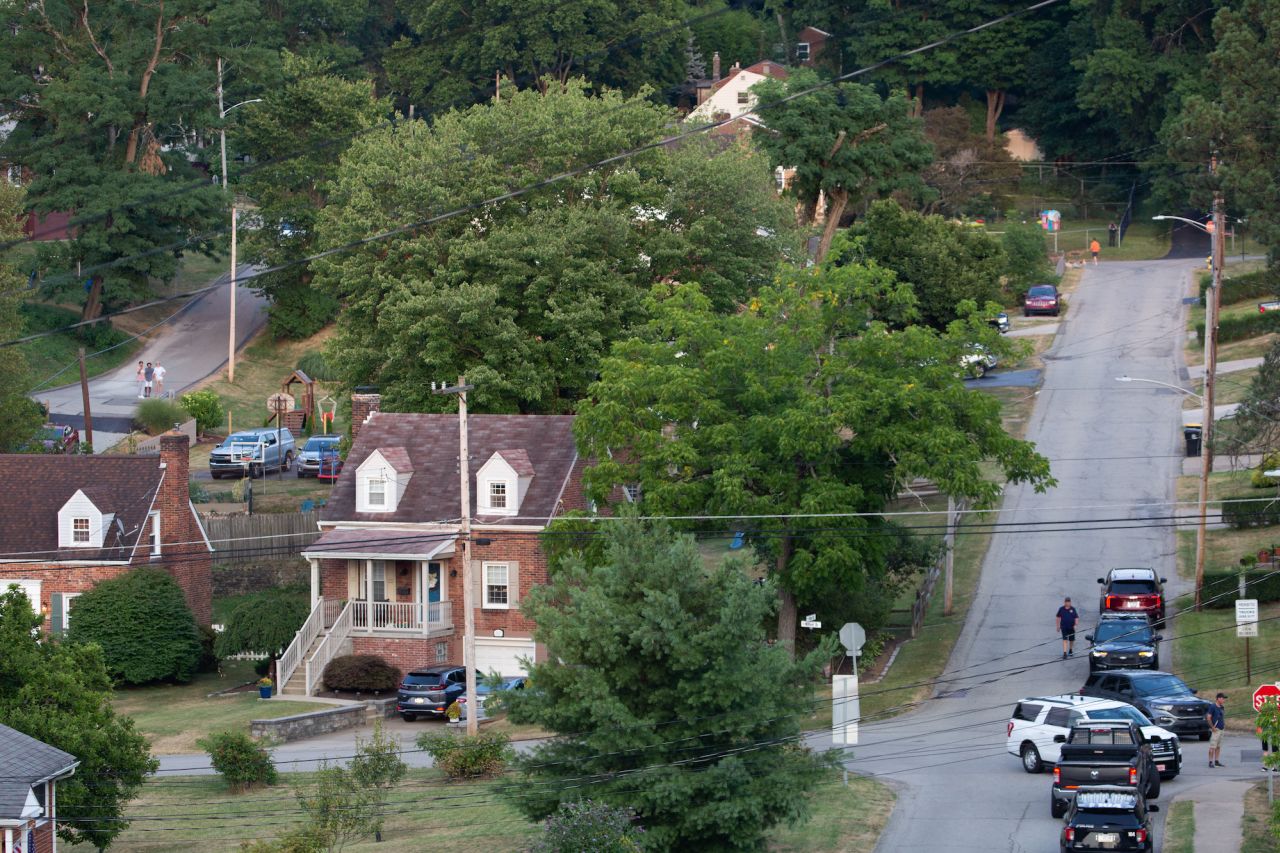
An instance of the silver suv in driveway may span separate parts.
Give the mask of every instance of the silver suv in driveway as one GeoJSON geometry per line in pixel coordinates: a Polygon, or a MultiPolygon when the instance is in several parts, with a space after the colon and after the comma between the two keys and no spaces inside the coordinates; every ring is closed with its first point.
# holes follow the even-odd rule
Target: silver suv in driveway
{"type": "Polygon", "coordinates": [[[296,452],[294,438],[289,430],[264,427],[233,433],[211,452],[209,465],[212,478],[218,479],[224,476],[237,477],[259,477],[269,471],[290,470],[296,452]]]}

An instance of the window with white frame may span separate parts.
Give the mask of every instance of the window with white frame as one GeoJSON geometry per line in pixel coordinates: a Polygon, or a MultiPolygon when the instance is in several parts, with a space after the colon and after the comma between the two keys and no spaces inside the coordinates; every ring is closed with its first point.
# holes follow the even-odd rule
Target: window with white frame
{"type": "Polygon", "coordinates": [[[386,601],[386,562],[378,559],[371,562],[371,589],[372,601],[386,601]]]}
{"type": "Polygon", "coordinates": [[[633,503],[638,503],[643,495],[640,483],[631,483],[623,485],[624,494],[628,502],[633,503]]]}
{"type": "Polygon", "coordinates": [[[740,105],[745,105],[749,103],[749,93],[745,90],[737,92],[737,103],[740,105]]]}
{"type": "Polygon", "coordinates": [[[386,506],[386,483],[380,472],[369,478],[366,495],[367,503],[370,507],[376,507],[381,508],[386,506]]]}
{"type": "Polygon", "coordinates": [[[435,645],[435,659],[437,663],[445,663],[448,659],[448,642],[437,642],[435,645]]]}
{"type": "Polygon", "coordinates": [[[484,587],[483,608],[506,609],[510,607],[510,587],[509,566],[505,563],[485,563],[483,569],[483,581],[484,587]]]}
{"type": "Polygon", "coordinates": [[[80,593],[63,593],[63,600],[61,618],[63,631],[69,630],[71,611],[75,600],[79,597],[80,593]]]}
{"type": "Polygon", "coordinates": [[[161,556],[161,530],[160,526],[161,522],[160,514],[157,510],[148,514],[151,521],[151,556],[161,556]]]}
{"type": "Polygon", "coordinates": [[[90,544],[90,519],[86,517],[77,517],[72,520],[72,541],[77,544],[90,544]]]}
{"type": "Polygon", "coordinates": [[[489,507],[492,509],[505,509],[507,506],[507,483],[503,481],[495,481],[489,483],[489,507]]]}
{"type": "Polygon", "coordinates": [[[810,58],[810,43],[806,42],[799,42],[796,46],[796,59],[801,62],[806,61],[810,58]]]}

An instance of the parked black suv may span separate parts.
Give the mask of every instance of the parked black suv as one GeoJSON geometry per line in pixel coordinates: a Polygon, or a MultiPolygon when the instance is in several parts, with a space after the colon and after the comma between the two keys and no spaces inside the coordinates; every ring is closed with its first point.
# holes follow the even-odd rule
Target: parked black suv
{"type": "Polygon", "coordinates": [[[415,670],[406,674],[398,689],[397,710],[405,721],[410,721],[424,715],[444,716],[449,705],[465,693],[466,668],[450,665],[444,665],[415,670]]]}
{"type": "Polygon", "coordinates": [[[1093,633],[1085,635],[1085,639],[1091,642],[1089,664],[1091,672],[1106,669],[1131,669],[1136,668],[1159,669],[1158,643],[1163,637],[1154,633],[1146,616],[1114,613],[1102,613],[1093,633]]]}
{"type": "Polygon", "coordinates": [[[1150,813],[1158,812],[1158,805],[1148,803],[1140,791],[1134,788],[1109,786],[1084,786],[1079,789],[1066,814],[1060,841],[1060,850],[1064,853],[1083,850],[1145,851],[1149,853],[1154,849],[1150,813]]]}
{"type": "Polygon", "coordinates": [[[1165,672],[1118,670],[1119,671],[1091,673],[1080,691],[1081,695],[1119,700],[1136,706],[1156,725],[1181,735],[1198,735],[1201,740],[1208,740],[1211,732],[1205,716],[1211,703],[1195,697],[1195,692],[1176,676],[1165,672]]]}

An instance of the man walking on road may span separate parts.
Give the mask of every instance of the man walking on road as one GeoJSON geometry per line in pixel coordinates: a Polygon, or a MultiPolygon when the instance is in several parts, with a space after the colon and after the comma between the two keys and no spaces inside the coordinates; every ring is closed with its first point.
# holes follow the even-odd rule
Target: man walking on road
{"type": "Polygon", "coordinates": [[[1224,703],[1227,695],[1219,691],[1216,695],[1215,703],[1207,710],[1206,719],[1210,723],[1211,731],[1208,752],[1209,767],[1224,767],[1220,760],[1221,743],[1225,728],[1225,720],[1224,703]]]}
{"type": "Polygon", "coordinates": [[[1097,239],[1093,239],[1090,244],[1090,251],[1092,255],[1093,264],[1096,266],[1098,262],[1098,259],[1101,247],[1097,239]]]}
{"type": "Polygon", "coordinates": [[[1063,660],[1074,654],[1075,629],[1079,614],[1072,604],[1071,598],[1069,596],[1064,599],[1063,605],[1058,609],[1056,616],[1057,627],[1062,636],[1063,660]]]}

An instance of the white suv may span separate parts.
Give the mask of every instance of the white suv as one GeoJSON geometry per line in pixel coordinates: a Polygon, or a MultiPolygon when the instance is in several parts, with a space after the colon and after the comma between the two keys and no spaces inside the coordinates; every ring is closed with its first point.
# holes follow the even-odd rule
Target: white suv
{"type": "Polygon", "coordinates": [[[1172,779],[1180,773],[1182,754],[1179,739],[1174,733],[1154,725],[1141,711],[1127,703],[1071,694],[1056,696],[1026,698],[1016,704],[1007,726],[1007,752],[1020,758],[1027,773],[1039,773],[1048,765],[1056,764],[1060,754],[1061,743],[1055,740],[1056,736],[1066,736],[1077,722],[1088,720],[1123,720],[1137,723],[1147,738],[1160,737],[1161,741],[1152,743],[1153,758],[1162,779],[1172,779]]]}

